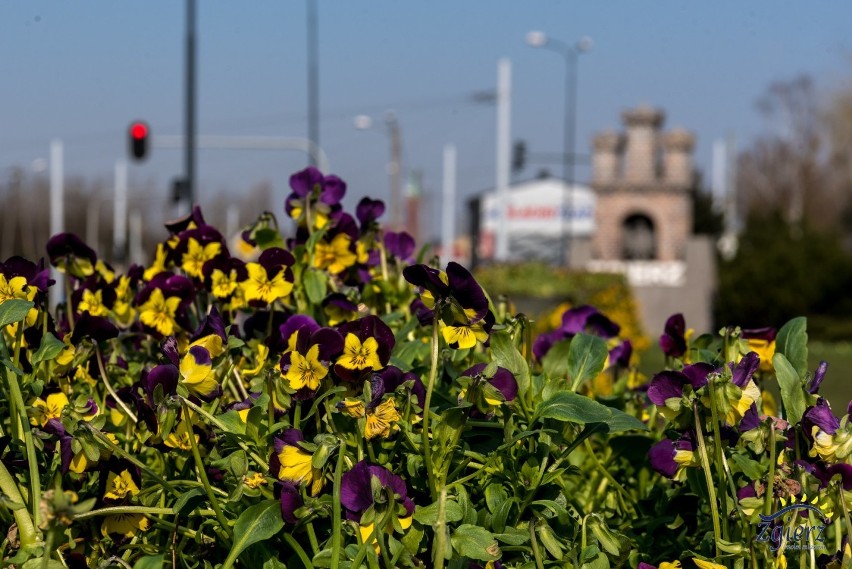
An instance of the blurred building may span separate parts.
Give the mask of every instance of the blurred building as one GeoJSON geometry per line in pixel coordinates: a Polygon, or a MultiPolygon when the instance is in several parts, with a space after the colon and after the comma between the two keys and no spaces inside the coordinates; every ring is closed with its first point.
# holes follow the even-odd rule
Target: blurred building
{"type": "Polygon", "coordinates": [[[681,128],[663,132],[664,112],[646,105],[623,112],[624,133],[606,131],[594,136],[591,185],[597,198],[596,227],[586,268],[591,271],[624,273],[632,287],[639,303],[642,320],[650,334],[661,332],[668,315],[683,311],[689,326],[707,332],[712,324],[712,297],[716,287],[715,256],[712,241],[706,237],[692,235],[692,201],[694,136],[681,128]]]}
{"type": "Polygon", "coordinates": [[[544,177],[510,184],[506,208],[506,219],[501,221],[499,200],[495,190],[486,191],[473,199],[470,203],[474,229],[472,233],[473,264],[494,261],[496,235],[499,227],[503,222],[508,235],[510,262],[539,260],[555,264],[563,264],[566,257],[575,258],[565,254],[566,248],[587,250],[595,231],[595,194],[589,187],[576,184],[570,185],[558,178],[544,177]]]}
{"type": "MultiPolygon", "coordinates": [[[[622,113],[623,131],[604,131],[594,137],[592,143],[592,175],[590,186],[574,185],[570,188],[562,180],[547,178],[510,185],[505,224],[508,237],[511,262],[542,260],[583,270],[624,274],[635,293],[646,330],[653,335],[661,332],[666,319],[674,312],[683,312],[690,327],[707,332],[712,325],[712,299],[716,286],[715,252],[711,238],[693,235],[692,203],[694,135],[682,129],[663,131],[664,111],[647,106],[640,106],[622,113]]],[[[491,189],[470,201],[471,237],[471,264],[493,260],[495,236],[501,220],[496,192],[491,189]]]]}

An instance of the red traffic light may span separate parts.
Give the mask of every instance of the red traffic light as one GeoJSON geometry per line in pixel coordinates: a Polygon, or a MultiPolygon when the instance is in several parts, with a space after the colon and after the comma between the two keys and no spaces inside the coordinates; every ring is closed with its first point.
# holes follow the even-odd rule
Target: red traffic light
{"type": "Polygon", "coordinates": [[[148,146],[149,128],[146,122],[136,121],[131,123],[128,131],[129,135],[129,148],[131,156],[138,161],[146,158],[148,146]]]}
{"type": "Polygon", "coordinates": [[[148,134],[148,128],[146,124],[141,122],[134,122],[131,126],[130,131],[131,137],[135,139],[140,139],[145,138],[148,134]]]}

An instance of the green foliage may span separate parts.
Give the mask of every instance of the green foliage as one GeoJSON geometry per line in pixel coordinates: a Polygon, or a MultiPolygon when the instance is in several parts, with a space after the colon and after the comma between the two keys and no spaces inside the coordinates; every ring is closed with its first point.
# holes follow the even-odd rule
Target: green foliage
{"type": "Polygon", "coordinates": [[[778,327],[795,316],[805,315],[812,324],[810,333],[817,339],[833,339],[852,338],[852,330],[848,324],[852,315],[852,298],[847,294],[852,288],[852,257],[845,253],[837,236],[810,226],[805,222],[799,231],[787,224],[776,211],[750,215],[740,239],[736,257],[729,261],[721,261],[719,267],[719,294],[716,310],[716,320],[718,327],[735,323],[747,328],[770,326],[778,327]]]}

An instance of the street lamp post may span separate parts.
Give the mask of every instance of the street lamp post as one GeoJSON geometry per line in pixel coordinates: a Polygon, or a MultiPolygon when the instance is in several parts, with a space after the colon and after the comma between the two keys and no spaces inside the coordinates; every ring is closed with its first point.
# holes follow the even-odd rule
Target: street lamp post
{"type": "MultiPolygon", "coordinates": [[[[390,185],[390,202],[391,216],[390,227],[395,230],[400,230],[402,226],[401,216],[402,172],[402,141],[400,125],[394,110],[387,110],[384,119],[387,127],[390,144],[390,160],[387,167],[390,185]]],[[[367,130],[372,128],[373,120],[369,115],[357,115],[353,122],[356,129],[361,130],[367,130]]]]}
{"type": "MultiPolygon", "coordinates": [[[[563,56],[565,64],[565,96],[563,146],[563,177],[568,187],[568,204],[563,203],[560,212],[560,262],[571,266],[570,233],[573,229],[573,194],[576,128],[577,68],[578,55],[588,51],[592,48],[592,40],[587,37],[583,37],[572,45],[550,37],[540,31],[530,31],[526,37],[526,43],[532,47],[549,49],[563,56]],[[562,227],[567,208],[569,217],[568,232],[562,227]]],[[[564,201],[564,193],[561,201],[564,201]]]]}

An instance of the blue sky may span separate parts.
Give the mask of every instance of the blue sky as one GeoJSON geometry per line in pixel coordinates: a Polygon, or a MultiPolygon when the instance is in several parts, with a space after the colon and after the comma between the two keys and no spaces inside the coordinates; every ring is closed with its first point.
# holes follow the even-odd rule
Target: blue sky
{"type": "MultiPolygon", "coordinates": [[[[771,82],[811,74],[824,97],[848,82],[852,74],[851,3],[837,1],[805,2],[574,2],[554,0],[434,0],[427,2],[392,0],[319,0],[322,142],[335,172],[349,182],[350,204],[363,195],[386,198],[388,141],[380,120],[374,132],[356,131],[351,119],[362,112],[379,118],[386,109],[395,109],[403,130],[405,169],[422,168],[427,199],[440,193],[442,147],[449,142],[458,145],[459,191],[466,196],[494,185],[495,107],[469,103],[470,93],[495,87],[497,59],[508,56],[513,62],[513,138],[525,138],[532,152],[558,152],[562,145],[563,67],[558,55],[526,46],[523,36],[533,28],[568,42],[589,35],[595,47],[580,60],[577,148],[585,151],[594,131],[619,126],[620,111],[643,102],[665,108],[668,126],[683,126],[698,134],[697,161],[708,179],[712,141],[731,132],[743,146],[768,128],[753,104],[771,82]]],[[[0,108],[0,177],[8,166],[47,156],[51,137],[65,140],[67,174],[110,180],[114,161],[126,155],[125,129],[133,118],[147,119],[155,134],[180,134],[183,127],[183,3],[177,0],[48,2],[19,0],[0,3],[0,75],[3,85],[0,108]]],[[[298,0],[200,1],[198,12],[198,133],[302,136],[306,134],[305,2],[298,0]]],[[[204,150],[198,156],[201,202],[225,190],[237,201],[242,191],[266,179],[274,184],[275,211],[280,213],[289,175],[306,164],[298,153],[204,150]]],[[[131,166],[132,187],[150,186],[164,195],[171,179],[182,171],[182,157],[178,150],[156,149],[148,162],[131,166]]],[[[578,179],[587,179],[588,169],[578,168],[578,179]]],[[[429,225],[437,236],[439,223],[429,225]]]]}

